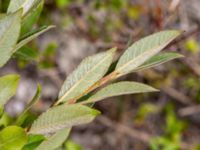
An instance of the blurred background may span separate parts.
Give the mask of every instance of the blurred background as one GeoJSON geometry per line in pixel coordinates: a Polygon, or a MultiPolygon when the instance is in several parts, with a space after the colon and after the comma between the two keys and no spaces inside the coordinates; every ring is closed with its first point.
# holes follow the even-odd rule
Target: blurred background
{"type": "MultiPolygon", "coordinates": [[[[102,115],[91,124],[74,128],[69,139],[66,143],[67,150],[175,150],[200,150],[200,60],[200,0],[46,0],[39,19],[37,16],[38,22],[34,27],[53,24],[57,27],[44,34],[21,49],[22,54],[17,53],[12,60],[5,67],[0,70],[1,75],[9,73],[20,73],[21,79],[17,94],[7,106],[7,111],[15,117],[23,110],[28,101],[34,94],[38,83],[42,84],[42,96],[40,102],[35,105],[32,112],[39,113],[45,111],[56,99],[63,82],[68,75],[74,70],[84,57],[106,50],[112,47],[117,47],[119,56],[132,43],[145,36],[158,31],[168,29],[176,29],[185,31],[182,36],[167,47],[164,51],[176,51],[184,55],[185,57],[154,68],[125,76],[120,80],[126,80],[137,81],[145,83],[160,89],[160,92],[156,93],[132,95],[117,97],[97,103],[95,107],[102,111],[102,115]]],[[[1,11],[5,11],[9,0],[2,0],[1,11]]]]}

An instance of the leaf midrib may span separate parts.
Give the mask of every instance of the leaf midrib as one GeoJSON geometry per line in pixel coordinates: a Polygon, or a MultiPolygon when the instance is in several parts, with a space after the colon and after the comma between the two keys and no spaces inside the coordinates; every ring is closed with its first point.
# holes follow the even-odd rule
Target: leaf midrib
{"type": "MultiPolygon", "coordinates": [[[[71,89],[67,91],[58,101],[58,103],[62,102],[65,97],[73,90],[84,80],[84,78],[94,70],[97,68],[98,68],[99,65],[103,62],[109,57],[111,56],[109,55],[107,55],[103,60],[98,63],[97,64],[97,65],[93,67],[90,71],[88,71],[84,77],[77,82],[74,86],[70,88],[71,89]]],[[[113,55],[113,52],[109,52],[112,53],[113,55]]]]}
{"type": "MultiPolygon", "coordinates": [[[[157,48],[161,47],[165,48],[166,46],[167,45],[173,40],[173,39],[166,42],[168,43],[163,46],[160,45],[155,47],[151,49],[146,51],[140,55],[137,56],[130,61],[120,67],[115,70],[118,71],[121,73],[120,71],[127,67],[128,66],[132,63],[136,61],[142,57],[143,55],[147,55],[152,51],[155,49],[159,49],[157,48]]],[[[120,73],[119,76],[121,75],[120,73]]]]}
{"type": "MultiPolygon", "coordinates": [[[[50,128],[50,130],[54,128],[52,127],[56,127],[56,131],[60,130],[61,129],[57,129],[57,127],[58,125],[65,126],[64,128],[69,128],[71,127],[68,127],[67,126],[66,124],[67,124],[66,120],[62,121],[63,120],[59,121],[58,121],[54,123],[53,121],[50,125],[50,123],[45,125],[40,125],[40,129],[39,127],[35,127],[35,129],[29,132],[32,133],[37,133],[44,130],[44,129],[47,130],[45,129],[50,128]]],[[[95,117],[95,114],[94,116],[91,112],[91,114],[84,115],[77,117],[73,121],[79,120],[86,117],[95,117]]],[[[48,132],[46,133],[52,133],[52,131],[48,132]]],[[[68,122],[70,122],[69,120],[68,122]]]]}

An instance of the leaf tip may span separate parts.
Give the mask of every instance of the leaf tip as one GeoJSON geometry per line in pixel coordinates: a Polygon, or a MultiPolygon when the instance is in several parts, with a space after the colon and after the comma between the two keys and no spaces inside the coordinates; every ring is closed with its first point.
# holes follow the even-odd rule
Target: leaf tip
{"type": "Polygon", "coordinates": [[[92,115],[97,116],[101,114],[101,112],[99,110],[93,109],[91,113],[92,115]]]}
{"type": "Polygon", "coordinates": [[[117,50],[117,47],[114,47],[109,50],[113,55],[117,50]]]}

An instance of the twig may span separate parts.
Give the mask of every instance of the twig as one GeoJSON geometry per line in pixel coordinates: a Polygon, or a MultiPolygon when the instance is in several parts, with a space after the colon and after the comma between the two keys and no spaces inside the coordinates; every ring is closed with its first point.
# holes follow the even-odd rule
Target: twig
{"type": "MultiPolygon", "coordinates": [[[[131,128],[125,125],[115,122],[104,116],[101,116],[97,118],[100,123],[110,128],[114,128],[116,131],[129,136],[133,138],[141,141],[145,143],[145,144],[149,144],[153,138],[157,137],[155,136],[142,131],[139,131],[133,128],[131,128]]],[[[183,150],[187,150],[191,148],[191,145],[187,143],[183,142],[181,144],[181,149],[183,150]]]]}
{"type": "Polygon", "coordinates": [[[198,27],[189,32],[186,33],[176,40],[175,40],[165,48],[168,48],[175,45],[180,43],[181,42],[185,40],[189,37],[194,35],[200,32],[200,26],[198,26],[198,27]]]}
{"type": "Polygon", "coordinates": [[[194,104],[190,99],[190,98],[183,94],[179,92],[175,89],[170,87],[165,87],[161,89],[168,95],[181,103],[185,105],[193,105],[194,104]]]}
{"type": "Polygon", "coordinates": [[[200,105],[196,105],[198,106],[191,106],[183,108],[182,108],[178,111],[179,115],[183,117],[196,114],[200,113],[200,105]]]}
{"type": "Polygon", "coordinates": [[[107,83],[113,81],[111,80],[115,80],[118,74],[118,72],[115,72],[115,71],[111,73],[95,83],[95,84],[88,89],[80,95],[74,99],[68,101],[68,104],[72,104],[76,102],[78,99],[94,90],[101,86],[106,84],[107,83]]]}
{"type": "Polygon", "coordinates": [[[108,127],[113,128],[119,132],[120,132],[127,135],[133,137],[131,138],[137,139],[145,143],[149,143],[150,141],[153,137],[153,136],[144,132],[140,131],[137,130],[124,125],[119,123],[117,123],[104,116],[100,116],[97,118],[100,123],[108,127]]]}

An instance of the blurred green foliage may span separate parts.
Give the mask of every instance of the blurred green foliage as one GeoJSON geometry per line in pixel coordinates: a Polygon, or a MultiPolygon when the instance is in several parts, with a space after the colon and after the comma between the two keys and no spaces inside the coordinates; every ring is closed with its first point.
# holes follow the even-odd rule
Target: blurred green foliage
{"type": "Polygon", "coordinates": [[[193,54],[197,54],[199,51],[199,47],[200,49],[198,42],[197,43],[196,39],[192,38],[188,39],[187,39],[185,43],[185,49],[192,53],[193,54]]]}
{"type": "Polygon", "coordinates": [[[165,109],[166,115],[166,125],[164,128],[164,135],[157,137],[152,140],[150,145],[152,150],[180,150],[181,148],[181,143],[182,133],[183,131],[186,127],[186,122],[182,121],[178,119],[177,119],[176,115],[174,111],[174,106],[171,104],[170,104],[166,106],[166,111],[165,109]]]}
{"type": "Polygon", "coordinates": [[[146,118],[148,116],[152,114],[158,113],[160,110],[159,106],[149,103],[143,103],[139,108],[139,110],[137,112],[136,117],[135,119],[136,123],[143,123],[143,122],[146,118]]]}
{"type": "Polygon", "coordinates": [[[83,150],[83,147],[82,149],[81,145],[78,144],[71,140],[67,140],[64,145],[65,149],[66,150],[83,150]]]}

